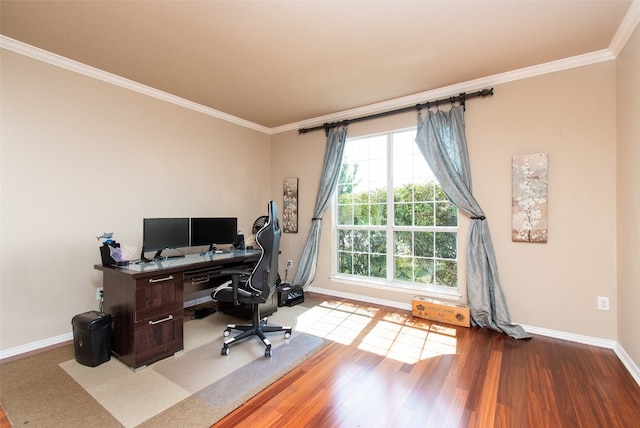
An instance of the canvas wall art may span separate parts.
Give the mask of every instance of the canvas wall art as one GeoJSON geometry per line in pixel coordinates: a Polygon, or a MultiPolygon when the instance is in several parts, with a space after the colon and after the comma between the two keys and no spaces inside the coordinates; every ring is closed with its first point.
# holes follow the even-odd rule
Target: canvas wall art
{"type": "Polygon", "coordinates": [[[546,243],[548,236],[547,224],[548,220],[547,157],[546,153],[513,156],[512,169],[512,242],[523,242],[546,243]]]}
{"type": "Polygon", "coordinates": [[[298,233],[298,178],[285,178],[283,185],[283,232],[288,233],[298,233]]]}

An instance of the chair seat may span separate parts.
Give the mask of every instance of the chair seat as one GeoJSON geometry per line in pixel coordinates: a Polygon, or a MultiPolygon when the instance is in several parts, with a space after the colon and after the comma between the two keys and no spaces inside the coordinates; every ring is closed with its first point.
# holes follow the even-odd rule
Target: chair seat
{"type": "MultiPolygon", "coordinates": [[[[234,302],[234,293],[232,285],[232,281],[227,281],[214,290],[211,295],[212,299],[225,302],[234,302]]],[[[239,287],[237,291],[237,302],[251,304],[255,303],[265,303],[266,299],[261,294],[257,294],[246,289],[239,287]]]]}

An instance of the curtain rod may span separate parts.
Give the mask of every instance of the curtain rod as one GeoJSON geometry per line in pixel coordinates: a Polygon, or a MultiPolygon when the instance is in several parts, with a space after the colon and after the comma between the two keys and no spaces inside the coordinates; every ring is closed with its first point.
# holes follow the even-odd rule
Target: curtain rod
{"type": "Polygon", "coordinates": [[[419,111],[423,108],[429,108],[433,106],[437,106],[442,103],[450,102],[452,104],[456,102],[460,102],[464,106],[466,100],[472,98],[478,97],[493,96],[493,88],[489,88],[467,94],[462,92],[458,95],[418,104],[414,106],[406,107],[352,119],[347,119],[342,121],[327,123],[313,127],[305,128],[301,128],[298,130],[299,134],[304,134],[313,131],[323,129],[327,130],[335,127],[344,126],[357,122],[383,117],[395,114],[407,112],[415,109],[415,110],[419,111]]]}

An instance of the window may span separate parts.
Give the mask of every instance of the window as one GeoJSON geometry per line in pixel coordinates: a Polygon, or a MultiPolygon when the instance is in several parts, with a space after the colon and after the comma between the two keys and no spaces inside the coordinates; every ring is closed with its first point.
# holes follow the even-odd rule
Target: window
{"type": "Polygon", "coordinates": [[[415,128],[378,135],[347,140],[336,195],[336,240],[337,274],[373,278],[386,281],[400,287],[424,288],[428,286],[457,287],[457,247],[458,211],[448,200],[416,145],[415,128]]]}

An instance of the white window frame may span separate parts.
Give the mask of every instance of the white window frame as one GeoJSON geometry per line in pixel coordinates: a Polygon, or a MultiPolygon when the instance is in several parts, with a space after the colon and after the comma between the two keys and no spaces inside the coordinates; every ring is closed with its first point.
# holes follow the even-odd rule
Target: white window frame
{"type": "MultiPolygon", "coordinates": [[[[331,281],[354,286],[363,287],[414,295],[418,294],[449,299],[460,299],[464,278],[464,271],[463,264],[466,258],[466,241],[463,246],[460,237],[462,232],[468,228],[465,219],[458,210],[458,226],[430,226],[426,227],[420,226],[379,226],[380,230],[387,230],[386,242],[388,251],[387,264],[387,278],[379,278],[349,274],[338,273],[339,260],[338,253],[338,207],[337,200],[339,191],[335,191],[332,202],[331,244],[332,250],[332,270],[331,281]],[[393,230],[408,230],[450,232],[455,232],[457,249],[456,253],[457,281],[456,286],[443,286],[430,284],[418,283],[388,279],[394,268],[393,230]]],[[[408,127],[374,134],[355,137],[347,140],[352,140],[383,135],[387,135],[387,154],[389,154],[389,146],[392,142],[392,134],[416,129],[413,127],[408,127]]],[[[387,156],[387,188],[392,188],[393,174],[393,157],[387,156]]],[[[387,219],[392,221],[394,214],[393,192],[387,192],[387,219]]],[[[376,226],[362,226],[362,230],[375,230],[376,226]]],[[[359,229],[358,225],[349,225],[348,229],[359,229]]]]}

